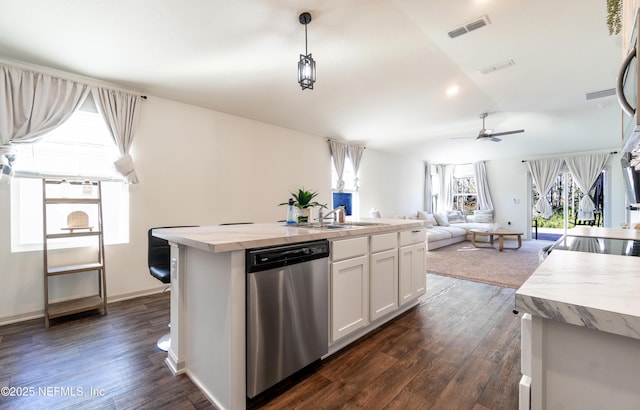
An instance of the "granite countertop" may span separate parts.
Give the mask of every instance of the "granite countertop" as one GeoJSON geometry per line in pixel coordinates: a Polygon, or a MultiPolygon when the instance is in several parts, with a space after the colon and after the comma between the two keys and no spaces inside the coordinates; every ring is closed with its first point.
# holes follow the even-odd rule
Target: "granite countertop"
{"type": "MultiPolygon", "coordinates": [[[[640,263],[639,257],[554,250],[543,262],[516,293],[515,306],[518,311],[549,319],[629,337],[640,339],[640,263]]],[[[629,235],[636,234],[623,229],[604,232],[605,228],[591,228],[591,234],[585,231],[584,236],[595,236],[599,233],[609,237],[629,239],[629,235]]]]}
{"type": "Polygon", "coordinates": [[[634,229],[610,228],[580,226],[567,230],[567,235],[572,236],[590,237],[601,238],[617,239],[640,240],[640,230],[634,229]]]}
{"type": "Polygon", "coordinates": [[[392,219],[361,220],[365,222],[380,223],[385,225],[355,226],[345,229],[312,228],[301,226],[293,226],[282,223],[262,223],[238,225],[226,225],[161,229],[153,230],[155,236],[180,244],[212,252],[224,252],[308,241],[322,239],[346,238],[352,236],[368,235],[424,227],[424,221],[418,220],[392,219]]]}

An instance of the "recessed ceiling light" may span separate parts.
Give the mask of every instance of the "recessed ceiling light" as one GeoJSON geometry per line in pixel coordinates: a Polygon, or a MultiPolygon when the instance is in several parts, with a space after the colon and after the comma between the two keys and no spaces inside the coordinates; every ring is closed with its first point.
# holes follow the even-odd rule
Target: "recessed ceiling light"
{"type": "Polygon", "coordinates": [[[453,96],[458,94],[460,87],[456,84],[455,84],[451,86],[446,90],[446,94],[449,96],[453,96]]]}

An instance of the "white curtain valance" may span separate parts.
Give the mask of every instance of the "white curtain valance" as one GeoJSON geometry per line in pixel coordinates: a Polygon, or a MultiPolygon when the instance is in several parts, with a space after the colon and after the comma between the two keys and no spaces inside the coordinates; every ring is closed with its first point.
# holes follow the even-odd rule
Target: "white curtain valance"
{"type": "Polygon", "coordinates": [[[11,153],[10,144],[21,142],[32,142],[54,129],[64,122],[77,110],[88,95],[89,89],[87,85],[8,65],[0,64],[0,144],[3,148],[3,153],[11,153]]]}
{"type": "Polygon", "coordinates": [[[441,211],[453,209],[454,174],[455,166],[456,165],[448,164],[442,166],[442,178],[441,182],[442,196],[440,199],[441,207],[440,209],[441,211]]]}
{"type": "Polygon", "coordinates": [[[477,162],[473,164],[477,190],[477,210],[493,210],[494,207],[490,193],[486,170],[485,162],[483,161],[481,162],[477,162]]]}
{"type": "Polygon", "coordinates": [[[553,213],[551,205],[546,198],[547,193],[550,191],[561,168],[564,162],[564,159],[545,159],[541,160],[532,160],[527,162],[528,167],[536,189],[540,197],[534,207],[534,212],[545,219],[549,219],[553,213]]]}
{"type": "Polygon", "coordinates": [[[354,176],[354,187],[357,192],[359,189],[359,184],[358,186],[359,181],[358,174],[362,157],[364,151],[364,147],[355,145],[347,145],[347,154],[349,158],[353,168],[354,176]]]}
{"type": "Polygon", "coordinates": [[[595,183],[598,177],[604,168],[608,159],[608,154],[596,154],[592,155],[569,157],[564,159],[573,177],[574,181],[582,192],[583,196],[580,202],[577,218],[580,220],[591,221],[595,220],[594,212],[596,209],[595,205],[588,193],[595,183]]]}
{"type": "Polygon", "coordinates": [[[433,207],[432,202],[433,190],[431,178],[431,166],[429,162],[425,162],[424,165],[425,174],[424,191],[424,211],[427,213],[433,213],[433,207]]]}
{"type": "Polygon", "coordinates": [[[134,184],[139,182],[139,181],[132,158],[129,153],[129,150],[133,141],[134,133],[138,118],[138,104],[141,100],[141,96],[128,93],[102,88],[94,87],[92,91],[98,110],[104,118],[108,128],[120,152],[121,156],[114,164],[116,168],[125,178],[128,183],[134,184]]]}
{"type": "Polygon", "coordinates": [[[335,188],[337,192],[343,192],[345,183],[343,179],[344,169],[345,162],[347,154],[347,146],[344,144],[333,140],[329,140],[330,151],[331,153],[333,164],[336,170],[337,176],[337,185],[335,188]]]}

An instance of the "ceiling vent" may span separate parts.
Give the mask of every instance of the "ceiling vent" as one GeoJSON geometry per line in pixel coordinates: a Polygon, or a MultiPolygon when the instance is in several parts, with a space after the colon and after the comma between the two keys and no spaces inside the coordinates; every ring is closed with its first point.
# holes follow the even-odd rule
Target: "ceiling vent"
{"type": "Polygon", "coordinates": [[[586,100],[590,100],[612,96],[616,94],[616,90],[612,88],[613,89],[607,89],[594,92],[587,93],[586,96],[586,100]]]}
{"type": "Polygon", "coordinates": [[[447,34],[451,38],[455,38],[490,24],[490,22],[487,16],[483,16],[476,19],[452,30],[447,34]]]}
{"type": "Polygon", "coordinates": [[[489,74],[496,71],[510,67],[515,65],[515,64],[514,60],[510,59],[509,60],[496,64],[485,67],[478,70],[480,73],[484,75],[489,74]]]}

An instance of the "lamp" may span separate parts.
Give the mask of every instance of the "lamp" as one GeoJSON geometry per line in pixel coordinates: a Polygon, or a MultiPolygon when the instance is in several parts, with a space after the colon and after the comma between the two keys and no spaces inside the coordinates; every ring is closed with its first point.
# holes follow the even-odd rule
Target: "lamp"
{"type": "Polygon", "coordinates": [[[310,13],[306,12],[299,15],[299,22],[305,26],[305,55],[300,54],[300,59],[298,63],[298,81],[302,89],[302,90],[309,89],[313,90],[313,86],[316,80],[316,64],[311,55],[307,50],[307,25],[312,19],[310,13]]]}

